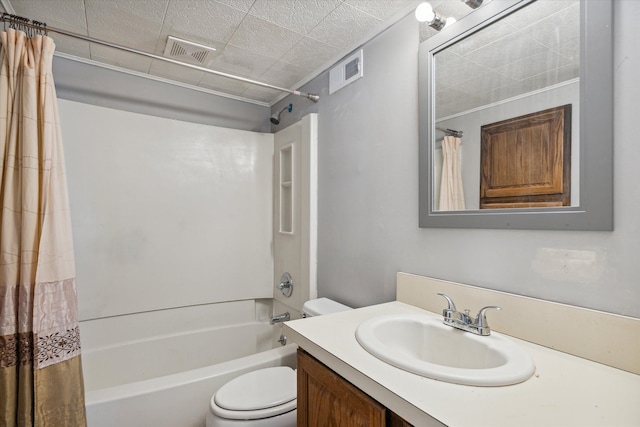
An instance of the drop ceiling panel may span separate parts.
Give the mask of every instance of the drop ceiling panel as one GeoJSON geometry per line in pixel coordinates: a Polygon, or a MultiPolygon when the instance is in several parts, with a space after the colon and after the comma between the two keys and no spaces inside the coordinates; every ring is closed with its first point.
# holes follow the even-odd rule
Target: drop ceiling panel
{"type": "Polygon", "coordinates": [[[281,27],[305,35],[315,27],[330,13],[341,4],[342,0],[309,0],[305,1],[295,0],[255,0],[249,12],[249,14],[281,27]]]}
{"type": "Polygon", "coordinates": [[[366,37],[368,33],[382,23],[382,21],[348,4],[344,3],[335,9],[317,26],[307,35],[312,38],[332,46],[342,49],[346,48],[355,41],[366,37]]]}
{"type": "Polygon", "coordinates": [[[168,6],[159,38],[156,45],[156,54],[161,55],[165,48],[167,37],[170,35],[216,48],[223,48],[246,16],[246,12],[240,10],[215,1],[191,0],[170,0],[168,6]]]}
{"type": "Polygon", "coordinates": [[[255,80],[258,78],[276,63],[276,59],[242,49],[229,45],[227,45],[222,52],[213,58],[210,67],[215,70],[237,75],[255,80]]]}
{"type": "MultiPolygon", "coordinates": [[[[85,9],[83,0],[52,0],[44,1],[22,0],[11,0],[10,3],[17,15],[44,22],[51,27],[63,28],[72,32],[87,35],[87,26],[85,18],[85,9]]],[[[68,37],[56,35],[54,39],[56,43],[56,50],[62,52],[88,59],[90,58],[90,44],[84,41],[68,37]]]]}
{"type": "Polygon", "coordinates": [[[345,0],[345,3],[358,9],[380,20],[385,20],[393,17],[393,15],[397,13],[399,9],[404,10],[411,7],[415,7],[422,1],[408,0],[396,0],[392,2],[385,0],[345,0]]]}
{"type": "Polygon", "coordinates": [[[282,87],[292,87],[301,80],[308,74],[307,71],[294,65],[279,61],[277,63],[261,76],[261,80],[270,82],[271,84],[282,87]]]}
{"type": "Polygon", "coordinates": [[[272,58],[279,59],[301,40],[303,36],[295,32],[276,25],[264,20],[248,14],[243,21],[238,27],[229,41],[229,45],[265,56],[272,58]]]}
{"type": "Polygon", "coordinates": [[[144,73],[148,73],[153,59],[147,57],[113,48],[95,44],[91,44],[91,59],[103,63],[108,64],[138,72],[144,73]]]}
{"type": "Polygon", "coordinates": [[[113,1],[95,0],[84,0],[87,14],[87,26],[89,30],[89,36],[100,39],[105,39],[112,42],[148,52],[153,52],[162,28],[164,16],[169,0],[117,0],[113,1]]]}
{"type": "Polygon", "coordinates": [[[336,52],[335,48],[327,44],[309,37],[304,37],[281,58],[282,62],[296,65],[310,73],[318,69],[323,65],[327,64],[331,59],[335,59],[336,52]]]}

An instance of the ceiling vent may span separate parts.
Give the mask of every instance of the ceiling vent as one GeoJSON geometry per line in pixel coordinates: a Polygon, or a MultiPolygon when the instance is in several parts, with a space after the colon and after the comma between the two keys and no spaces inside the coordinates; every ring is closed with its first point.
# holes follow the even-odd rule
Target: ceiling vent
{"type": "Polygon", "coordinates": [[[207,66],[209,62],[213,57],[216,50],[215,48],[203,45],[193,42],[177,38],[169,35],[164,52],[164,56],[173,59],[201,66],[207,66]]]}

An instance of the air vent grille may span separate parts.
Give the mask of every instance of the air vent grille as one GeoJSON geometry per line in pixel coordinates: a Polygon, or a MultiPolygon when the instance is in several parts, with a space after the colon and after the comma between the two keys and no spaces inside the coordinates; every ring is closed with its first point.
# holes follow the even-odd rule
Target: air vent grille
{"type": "Polygon", "coordinates": [[[167,44],[164,51],[164,56],[170,58],[206,67],[215,54],[216,50],[215,48],[203,45],[193,42],[177,38],[172,36],[168,36],[167,44]]]}

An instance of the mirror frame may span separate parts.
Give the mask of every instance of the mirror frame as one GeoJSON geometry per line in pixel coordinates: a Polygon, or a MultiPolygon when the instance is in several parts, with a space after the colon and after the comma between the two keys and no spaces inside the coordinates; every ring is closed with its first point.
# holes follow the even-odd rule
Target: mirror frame
{"type": "Polygon", "coordinates": [[[536,0],[510,0],[506,1],[493,1],[479,8],[451,26],[420,44],[419,53],[419,227],[424,228],[480,228],[503,229],[576,230],[613,231],[613,0],[580,0],[580,129],[579,154],[580,176],[579,206],[566,207],[452,211],[434,211],[433,194],[433,154],[435,146],[435,97],[431,96],[435,89],[434,55],[447,47],[536,0]]]}

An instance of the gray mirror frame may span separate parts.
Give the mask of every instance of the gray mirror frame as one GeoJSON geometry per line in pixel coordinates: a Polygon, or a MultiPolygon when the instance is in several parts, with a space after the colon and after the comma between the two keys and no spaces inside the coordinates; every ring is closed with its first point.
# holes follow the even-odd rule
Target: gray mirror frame
{"type": "Polygon", "coordinates": [[[432,96],[434,86],[433,55],[450,45],[536,0],[510,0],[506,1],[493,1],[478,9],[442,32],[428,39],[419,46],[419,227],[424,228],[480,228],[503,229],[576,230],[593,230],[608,231],[613,230],[613,0],[581,0],[580,113],[580,205],[575,207],[561,207],[549,209],[517,209],[450,211],[435,211],[432,197],[433,175],[432,155],[435,138],[434,122],[435,118],[432,96]]]}

